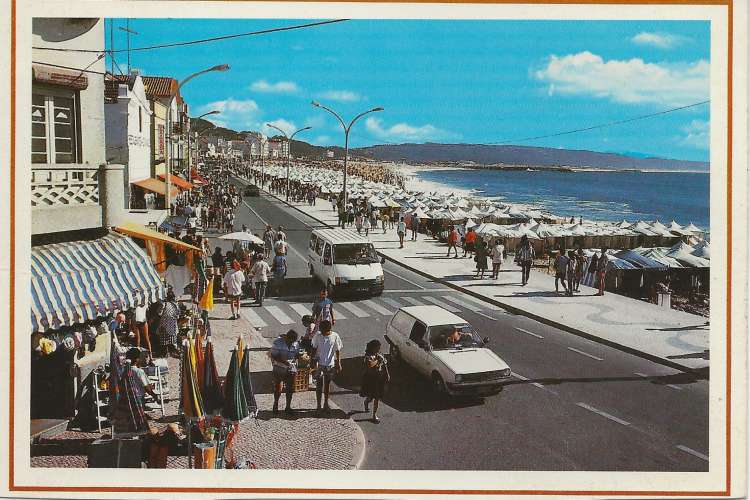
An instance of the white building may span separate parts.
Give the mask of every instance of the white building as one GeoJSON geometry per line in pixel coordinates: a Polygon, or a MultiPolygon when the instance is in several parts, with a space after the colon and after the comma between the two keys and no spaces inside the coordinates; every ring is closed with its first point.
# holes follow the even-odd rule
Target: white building
{"type": "Polygon", "coordinates": [[[131,208],[146,208],[145,191],[134,183],[151,177],[151,114],[150,105],[147,99],[143,81],[139,74],[134,73],[130,75],[108,75],[105,79],[106,155],[107,162],[125,165],[126,195],[126,204],[131,208]]]}
{"type": "Polygon", "coordinates": [[[245,141],[250,147],[250,153],[253,158],[268,158],[269,154],[269,149],[268,138],[260,132],[251,132],[246,135],[245,141]]]}
{"type": "Polygon", "coordinates": [[[289,152],[289,142],[285,138],[277,136],[272,138],[268,140],[268,157],[275,159],[286,158],[289,152]]]}

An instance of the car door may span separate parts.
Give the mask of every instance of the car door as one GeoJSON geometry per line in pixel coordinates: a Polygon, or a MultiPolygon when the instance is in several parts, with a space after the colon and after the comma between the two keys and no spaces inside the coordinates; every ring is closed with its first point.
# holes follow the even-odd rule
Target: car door
{"type": "Polygon", "coordinates": [[[388,335],[390,340],[398,350],[401,357],[405,362],[408,362],[408,354],[404,353],[410,348],[406,344],[410,332],[415,320],[403,311],[398,311],[394,316],[391,321],[388,328],[388,335]]]}
{"type": "Polygon", "coordinates": [[[405,343],[408,348],[408,360],[411,365],[421,373],[429,375],[430,372],[428,358],[430,354],[427,341],[427,328],[425,324],[418,320],[416,320],[411,328],[409,336],[405,343]]]}

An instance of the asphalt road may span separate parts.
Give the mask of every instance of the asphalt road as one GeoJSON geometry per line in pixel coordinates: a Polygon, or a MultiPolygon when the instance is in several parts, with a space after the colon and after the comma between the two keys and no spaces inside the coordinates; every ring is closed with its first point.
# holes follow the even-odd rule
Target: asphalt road
{"type": "MultiPolygon", "coordinates": [[[[389,262],[385,264],[386,289],[382,297],[346,300],[333,306],[340,317],[335,326],[344,343],[344,369],[335,381],[334,401],[360,423],[368,443],[363,469],[487,470],[692,471],[708,471],[708,382],[675,370],[574,335],[475,300],[389,262]],[[435,396],[428,382],[406,366],[392,368],[392,381],[381,404],[379,425],[370,422],[358,393],[365,342],[374,338],[383,339],[386,325],[397,306],[436,303],[447,304],[490,339],[490,347],[511,366],[514,375],[499,395],[479,400],[452,400],[435,396]]],[[[301,331],[300,315],[309,308],[320,287],[309,278],[305,254],[311,229],[321,224],[271,196],[245,198],[236,215],[236,227],[246,224],[260,235],[265,224],[284,225],[290,244],[287,290],[282,298],[269,298],[262,307],[245,307],[242,313],[270,339],[293,327],[301,331]]]]}

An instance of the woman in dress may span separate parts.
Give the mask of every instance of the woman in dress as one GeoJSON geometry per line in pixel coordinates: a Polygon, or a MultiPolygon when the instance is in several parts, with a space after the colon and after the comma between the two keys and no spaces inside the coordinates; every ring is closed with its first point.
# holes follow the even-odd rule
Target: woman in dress
{"type": "Polygon", "coordinates": [[[485,241],[480,240],[476,243],[475,252],[475,259],[476,263],[477,273],[476,277],[483,280],[484,273],[488,267],[488,256],[487,247],[485,241]]]}
{"type": "Polygon", "coordinates": [[[499,272],[503,262],[504,258],[505,248],[502,243],[501,239],[497,238],[492,249],[491,254],[493,267],[492,272],[492,279],[498,279],[499,272]]]}
{"type": "Polygon", "coordinates": [[[160,348],[164,354],[170,354],[179,359],[180,352],[178,345],[178,322],[180,314],[180,309],[173,291],[169,289],[166,299],[162,304],[161,309],[159,314],[160,318],[159,325],[157,330],[160,348]]]}
{"type": "Polygon", "coordinates": [[[386,384],[390,381],[390,377],[385,357],[380,353],[381,343],[378,339],[373,339],[367,343],[363,361],[364,365],[360,396],[365,398],[364,403],[365,412],[369,412],[369,404],[373,402],[372,420],[375,424],[379,422],[377,415],[379,404],[379,400],[383,397],[386,384]]]}

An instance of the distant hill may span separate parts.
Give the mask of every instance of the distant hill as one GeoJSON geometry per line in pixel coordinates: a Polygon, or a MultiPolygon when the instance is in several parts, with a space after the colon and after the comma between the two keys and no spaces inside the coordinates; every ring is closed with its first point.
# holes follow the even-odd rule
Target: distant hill
{"type": "Polygon", "coordinates": [[[573,150],[538,147],[507,145],[451,144],[426,143],[419,144],[379,145],[359,149],[355,151],[363,156],[385,161],[403,161],[417,163],[442,162],[470,162],[486,165],[500,164],[513,165],[582,167],[620,169],[665,170],[686,170],[709,171],[709,162],[704,162],[656,158],[644,158],[612,153],[605,153],[583,150],[573,150]]]}
{"type": "MultiPolygon", "coordinates": [[[[408,143],[395,145],[378,145],[362,148],[350,149],[350,156],[386,161],[403,161],[411,163],[434,163],[438,162],[461,163],[473,163],[481,165],[499,165],[594,168],[658,170],[678,170],[709,171],[709,162],[704,162],[648,157],[639,153],[623,154],[526,146],[467,144],[449,144],[429,143],[419,144],[408,143]]],[[[337,146],[316,146],[303,141],[293,140],[291,146],[292,156],[314,159],[326,159],[326,151],[333,151],[336,159],[341,159],[344,155],[344,148],[337,146]]],[[[217,127],[204,133],[205,137],[220,137],[226,140],[243,140],[248,131],[239,132],[221,127],[217,127]]],[[[191,126],[194,131],[200,131],[211,126],[211,121],[191,119],[191,126]]]]}

